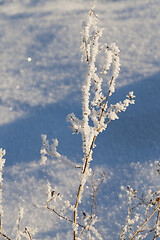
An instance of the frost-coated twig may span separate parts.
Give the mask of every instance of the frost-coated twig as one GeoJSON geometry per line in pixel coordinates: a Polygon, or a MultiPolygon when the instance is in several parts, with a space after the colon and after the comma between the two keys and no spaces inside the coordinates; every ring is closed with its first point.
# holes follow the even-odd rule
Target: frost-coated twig
{"type": "Polygon", "coordinates": [[[137,196],[137,192],[130,187],[128,186],[127,190],[128,198],[128,206],[129,204],[127,220],[125,225],[122,230],[121,238],[122,240],[126,239],[128,232],[128,239],[131,240],[135,238],[138,239],[144,239],[150,234],[154,232],[153,239],[152,237],[153,240],[157,239],[160,235],[160,227],[159,223],[160,211],[160,191],[156,191],[152,193],[149,189],[148,194],[147,194],[145,198],[144,196],[140,197],[137,196]],[[137,212],[140,211],[139,207],[146,209],[146,214],[142,215],[143,211],[141,214],[137,212]],[[134,223],[137,229],[137,230],[133,231],[134,223]],[[140,215],[141,217],[141,225],[137,223],[140,221],[140,215]],[[133,201],[134,202],[137,201],[139,202],[133,205],[133,201]],[[131,215],[135,217],[132,217],[131,219],[131,215]],[[146,226],[145,228],[143,227],[146,226]]]}
{"type": "Polygon", "coordinates": [[[47,135],[42,134],[41,136],[42,140],[42,146],[40,152],[41,156],[41,160],[40,164],[42,165],[46,165],[45,164],[47,160],[47,155],[53,157],[51,158],[55,158],[59,161],[62,162],[67,165],[74,168],[78,168],[82,169],[82,166],[74,163],[70,161],[67,157],[60,154],[57,150],[58,144],[58,140],[56,139],[52,139],[52,143],[50,145],[49,142],[47,139],[47,135]]]}
{"type": "Polygon", "coordinates": [[[5,234],[1,232],[0,235],[6,239],[9,240],[13,240],[10,238],[5,234]]]}
{"type": "Polygon", "coordinates": [[[32,237],[28,229],[29,228],[25,228],[24,234],[25,232],[28,236],[30,240],[32,240],[32,237]]]}
{"type": "MultiPolygon", "coordinates": [[[[51,210],[52,211],[60,218],[70,222],[73,223],[73,220],[70,220],[68,217],[64,216],[57,211],[53,208],[49,207],[50,201],[51,203],[54,199],[54,197],[51,198],[51,199],[47,201],[47,209],[51,210]]],[[[83,228],[84,228],[84,226],[78,223],[77,224],[77,225],[83,228]]]]}
{"type": "MultiPolygon", "coordinates": [[[[5,161],[5,159],[3,158],[6,152],[5,151],[4,149],[3,151],[1,147],[0,150],[0,236],[1,236],[5,239],[9,240],[13,240],[11,238],[4,233],[2,231],[2,216],[3,212],[2,207],[2,185],[3,181],[2,172],[5,161]]],[[[17,235],[16,240],[21,240],[20,231],[20,222],[23,216],[23,209],[21,209],[19,213],[18,219],[17,222],[17,235]]],[[[31,240],[33,239],[31,238],[30,238],[31,240]]]]}
{"type": "MultiPolygon", "coordinates": [[[[83,117],[80,130],[82,135],[84,157],[83,162],[84,162],[81,182],[79,186],[75,205],[74,218],[74,223],[76,224],[78,206],[82,196],[83,191],[83,187],[90,173],[89,168],[90,161],[92,160],[92,150],[95,144],[95,141],[99,133],[106,129],[107,125],[112,120],[118,119],[117,114],[122,111],[125,111],[129,105],[134,103],[133,97],[134,98],[133,92],[130,92],[128,98],[122,103],[120,102],[113,106],[112,104],[108,109],[108,102],[109,98],[115,91],[115,81],[119,74],[120,66],[118,54],[119,50],[115,44],[111,44],[109,48],[108,44],[105,48],[106,52],[106,62],[100,77],[98,77],[97,68],[95,64],[97,55],[99,52],[99,39],[102,34],[102,30],[98,26],[98,21],[97,17],[92,9],[89,14],[88,21],[85,23],[83,32],[82,33],[82,43],[81,47],[82,51],[82,59],[86,60],[88,64],[88,74],[83,86],[82,87],[83,102],[82,107],[83,117]],[[112,77],[109,86],[109,90],[106,98],[102,92],[103,75],[106,74],[110,67],[111,63],[113,63],[112,77]],[[91,91],[95,94],[90,106],[90,93],[92,82],[94,86],[91,91]],[[92,120],[94,125],[93,127],[89,125],[90,118],[92,120]],[[105,104],[102,102],[106,99],[105,104]],[[108,118],[107,122],[104,121],[108,118]]],[[[77,233],[75,229],[74,234],[74,240],[76,240],[77,233]]],[[[72,129],[74,125],[74,121],[71,121],[72,129]]]]}
{"type": "Polygon", "coordinates": [[[159,237],[160,233],[159,234],[160,230],[159,222],[160,214],[160,209],[158,209],[157,219],[156,222],[155,231],[153,239],[154,240],[158,237],[159,237]]]}
{"type": "Polygon", "coordinates": [[[21,240],[21,236],[20,225],[22,219],[23,219],[24,210],[25,209],[21,208],[18,214],[17,225],[17,235],[16,240],[21,240]]]}
{"type": "MultiPolygon", "coordinates": [[[[100,44],[99,40],[102,35],[103,30],[99,26],[99,21],[97,16],[94,11],[94,7],[90,10],[87,21],[84,24],[83,30],[81,36],[81,43],[82,61],[86,61],[88,65],[88,71],[87,76],[82,86],[82,118],[81,120],[76,117],[74,113],[72,113],[67,116],[67,121],[71,122],[71,128],[74,133],[81,133],[83,145],[83,154],[82,165],[77,165],[81,170],[81,177],[74,205],[74,217],[73,221],[69,219],[72,223],[73,229],[74,240],[76,240],[78,235],[78,226],[81,225],[77,223],[78,213],[78,207],[82,200],[83,190],[88,178],[92,174],[92,170],[90,167],[90,163],[92,159],[93,148],[95,147],[95,142],[98,135],[105,130],[110,122],[119,118],[118,113],[126,111],[127,107],[131,104],[134,104],[134,99],[135,97],[132,91],[128,94],[123,102],[120,101],[113,105],[108,106],[109,102],[109,99],[115,91],[115,82],[119,74],[120,66],[119,49],[115,43],[107,44],[100,44]],[[108,90],[102,88],[103,79],[111,67],[112,72],[110,80],[108,83],[108,90]],[[104,55],[104,65],[99,70],[97,67],[98,62],[97,57],[100,53],[104,55]]],[[[56,138],[50,146],[45,134],[42,135],[43,143],[41,150],[41,164],[45,164],[47,159],[46,155],[52,156],[58,160],[67,161],[69,162],[67,158],[57,152],[58,141],[56,138]]],[[[96,237],[101,238],[95,228],[90,224],[97,213],[97,210],[93,215],[93,208],[97,209],[97,204],[95,198],[99,188],[93,188],[93,201],[91,217],[82,231],[83,235],[84,230],[90,228],[96,233],[96,237]]],[[[51,210],[57,214],[62,219],[69,220],[59,214],[54,208],[49,210],[51,210]]],[[[90,234],[88,230],[88,236],[90,239],[90,234]]],[[[79,238],[83,237],[80,233],[79,238]]]]}
{"type": "Polygon", "coordinates": [[[99,189],[105,179],[105,174],[103,171],[103,177],[102,179],[96,188],[95,187],[96,181],[94,184],[93,178],[93,174],[91,179],[92,183],[93,195],[93,200],[91,208],[91,214],[89,219],[87,223],[79,236],[79,240],[81,238],[85,230],[88,228],[88,229],[89,231],[89,226],[93,219],[96,217],[97,213],[97,207],[96,196],[99,189]],[[94,213],[94,209],[95,207],[95,211],[94,213]]]}
{"type": "Polygon", "coordinates": [[[160,203],[157,207],[152,213],[146,220],[138,229],[130,239],[131,240],[135,238],[135,237],[141,230],[150,219],[157,211],[159,209],[160,205],[160,203]]]}

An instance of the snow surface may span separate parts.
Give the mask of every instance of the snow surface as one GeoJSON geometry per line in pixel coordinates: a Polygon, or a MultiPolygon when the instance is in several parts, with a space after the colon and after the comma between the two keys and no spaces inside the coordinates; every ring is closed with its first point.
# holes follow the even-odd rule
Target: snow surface
{"type": "MultiPolygon", "coordinates": [[[[15,237],[15,225],[20,207],[24,206],[24,218],[21,225],[36,227],[40,230],[34,238],[42,240],[59,239],[72,239],[70,224],[58,219],[53,213],[49,213],[46,209],[37,209],[33,204],[45,204],[47,179],[49,178],[53,187],[57,186],[58,191],[72,199],[79,183],[76,170],[60,163],[53,163],[49,162],[47,166],[42,168],[40,162],[41,134],[47,134],[49,138],[58,138],[59,144],[58,151],[76,163],[81,162],[82,154],[82,145],[80,135],[72,135],[66,120],[67,114],[73,112],[81,119],[81,86],[86,74],[86,66],[80,62],[80,41],[81,23],[86,17],[92,2],[80,0],[0,0],[0,64],[1,74],[0,97],[0,147],[6,148],[6,162],[4,170],[3,197],[3,227],[10,236],[15,237]]],[[[160,158],[160,100],[159,96],[160,82],[160,28],[160,0],[122,0],[116,1],[104,0],[98,2],[96,11],[104,28],[103,39],[106,43],[116,42],[120,50],[121,71],[116,86],[116,93],[111,97],[112,103],[125,99],[125,95],[132,89],[136,96],[136,104],[130,107],[126,112],[119,115],[120,119],[110,124],[107,129],[96,141],[97,146],[94,150],[92,166],[95,172],[105,171],[109,178],[100,190],[98,197],[99,215],[101,220],[96,224],[104,239],[118,239],[127,214],[125,194],[121,192],[120,187],[130,185],[142,191],[150,187],[154,188],[159,187],[159,179],[156,175],[155,166],[151,168],[151,163],[160,158]]],[[[85,197],[86,204],[88,204],[88,192],[85,197]]]]}

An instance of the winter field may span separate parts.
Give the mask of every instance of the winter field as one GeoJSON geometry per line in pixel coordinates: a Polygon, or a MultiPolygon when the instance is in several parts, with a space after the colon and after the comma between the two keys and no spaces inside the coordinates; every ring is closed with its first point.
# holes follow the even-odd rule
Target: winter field
{"type": "MultiPolygon", "coordinates": [[[[3,199],[2,204],[3,208],[2,229],[12,239],[16,239],[18,213],[22,206],[24,210],[24,216],[20,224],[22,231],[26,226],[38,230],[33,239],[40,240],[68,240],[73,239],[72,227],[70,223],[65,221],[52,212],[46,209],[47,192],[48,179],[53,187],[66,200],[70,200],[74,205],[79,183],[78,169],[73,168],[72,163],[80,163],[83,156],[81,135],[73,135],[65,118],[68,114],[74,112],[77,117],[81,118],[82,112],[82,94],[81,87],[87,73],[87,65],[81,62],[81,55],[80,48],[81,40],[82,22],[87,16],[92,5],[91,1],[76,0],[0,0],[0,130],[0,148],[6,149],[6,161],[3,171],[3,199]],[[42,144],[41,134],[47,134],[49,141],[56,137],[59,142],[58,151],[69,159],[67,164],[50,159],[45,166],[40,166],[40,151],[42,144]]],[[[125,189],[129,185],[136,189],[139,195],[147,194],[149,190],[156,191],[160,189],[160,185],[156,161],[160,160],[160,36],[160,0],[102,0],[97,3],[95,11],[99,18],[101,27],[104,27],[102,41],[108,43],[115,42],[120,50],[120,55],[121,68],[119,76],[116,82],[116,92],[110,99],[112,104],[125,98],[129,91],[133,91],[136,96],[135,105],[131,105],[125,112],[119,114],[120,119],[111,122],[103,133],[97,137],[91,165],[96,176],[101,176],[102,171],[106,173],[106,180],[100,188],[97,195],[98,215],[99,220],[95,225],[103,240],[116,240],[120,239],[122,228],[126,221],[128,203],[125,189]]],[[[90,182],[85,188],[82,208],[89,210],[92,202],[90,182]]],[[[60,200],[56,203],[58,209],[63,209],[60,200]]],[[[154,238],[149,236],[144,239],[150,240],[154,238]]],[[[93,239],[99,239],[95,235],[93,239]]],[[[0,239],[5,239],[1,235],[0,239]]]]}

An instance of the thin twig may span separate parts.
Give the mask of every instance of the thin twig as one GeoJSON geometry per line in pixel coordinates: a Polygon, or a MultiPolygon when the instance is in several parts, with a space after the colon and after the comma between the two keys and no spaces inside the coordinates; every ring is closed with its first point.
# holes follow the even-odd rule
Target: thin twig
{"type": "MultiPolygon", "coordinates": [[[[84,169],[82,175],[85,175],[87,169],[90,156],[92,149],[93,146],[96,139],[96,136],[94,136],[92,143],[90,147],[90,149],[88,154],[86,158],[84,169]]],[[[76,200],[74,215],[74,222],[76,225],[77,210],[79,202],[79,200],[82,188],[82,184],[80,184],[78,190],[78,192],[76,200]]],[[[76,233],[74,230],[74,240],[76,240],[76,233]]]]}
{"type": "MultiPolygon", "coordinates": [[[[156,226],[159,224],[160,210],[158,210],[157,218],[156,222],[156,226]]],[[[157,227],[155,230],[155,233],[153,239],[154,240],[157,238],[157,227]]]]}
{"type": "Polygon", "coordinates": [[[124,239],[124,235],[125,229],[124,231],[125,226],[127,226],[132,212],[132,209],[129,209],[129,211],[126,224],[125,225],[122,229],[122,231],[121,236],[122,240],[126,240],[124,239]]]}
{"type": "MultiPolygon", "coordinates": [[[[73,223],[75,222],[66,217],[57,212],[54,208],[50,208],[49,205],[49,204],[54,198],[54,197],[50,199],[47,203],[47,209],[48,209],[54,212],[58,217],[63,219],[72,223],[73,223]]],[[[78,223],[76,223],[77,225],[83,228],[84,228],[84,226],[78,223]]]]}
{"type": "Polygon", "coordinates": [[[135,239],[135,237],[141,230],[144,226],[155,213],[159,208],[160,207],[160,203],[157,207],[152,213],[146,220],[139,228],[129,240],[132,240],[134,237],[135,239]]]}
{"type": "MultiPolygon", "coordinates": [[[[90,156],[94,143],[97,137],[98,136],[94,136],[90,147],[89,152],[86,158],[84,169],[82,174],[85,175],[87,169],[90,156]]],[[[79,200],[82,188],[82,184],[80,184],[78,190],[78,192],[76,200],[74,215],[74,222],[76,225],[77,210],[79,202],[79,200]]],[[[110,92],[110,90],[109,90],[107,98],[103,108],[101,114],[100,118],[99,123],[100,124],[103,114],[105,110],[106,104],[107,104],[110,92]]],[[[76,231],[74,231],[74,240],[76,240],[76,231]]],[[[113,77],[112,77],[110,85],[112,83],[113,79],[113,77]]]]}
{"type": "Polygon", "coordinates": [[[20,217],[20,213],[19,215],[17,228],[18,232],[20,231],[20,222],[21,218],[20,217]]]}
{"type": "MultiPolygon", "coordinates": [[[[108,101],[111,91],[109,89],[108,93],[105,104],[104,105],[102,109],[102,111],[100,117],[99,123],[100,125],[103,115],[103,114],[107,105],[108,101]]],[[[110,83],[110,86],[112,84],[114,77],[112,76],[110,83]]]]}
{"type": "Polygon", "coordinates": [[[30,233],[26,227],[25,229],[25,233],[28,234],[30,240],[32,240],[32,237],[30,233]]]}
{"type": "Polygon", "coordinates": [[[7,239],[7,240],[11,240],[11,238],[10,238],[6,235],[4,233],[0,232],[0,235],[7,239]]]}
{"type": "Polygon", "coordinates": [[[90,11],[90,15],[89,13],[90,17],[92,14],[92,12],[97,19],[97,16],[92,8],[90,11]]]}
{"type": "MultiPolygon", "coordinates": [[[[130,230],[132,230],[131,227],[128,222],[130,218],[131,214],[135,208],[136,209],[138,206],[142,205],[146,205],[148,207],[147,212],[146,219],[142,225],[133,235],[131,239],[130,240],[132,239],[141,232],[147,231],[145,230],[150,227],[143,228],[144,226],[154,214],[157,210],[158,210],[157,219],[156,224],[157,225],[159,220],[160,214],[160,209],[159,211],[158,208],[160,207],[154,207],[152,206],[157,206],[160,202],[159,193],[158,195],[157,191],[156,191],[150,195],[150,199],[151,199],[151,196],[157,198],[154,200],[148,200],[143,197],[143,194],[142,197],[138,197],[135,190],[130,189],[130,192],[133,193],[133,197],[140,201],[139,203],[138,203],[134,206],[129,208],[129,211],[126,224],[125,225],[122,230],[121,237],[122,240],[124,240],[124,236],[125,230],[124,230],[127,225],[129,226],[130,230]],[[149,212],[150,208],[154,210],[153,211],[151,215],[149,217],[147,216],[149,212]]],[[[146,236],[152,232],[155,231],[154,236],[153,240],[154,240],[160,235],[157,235],[156,230],[156,228],[155,227],[146,232],[144,236],[146,236]]]]}
{"type": "Polygon", "coordinates": [[[92,175],[91,182],[92,180],[93,195],[93,202],[91,208],[91,216],[88,222],[85,226],[80,235],[79,234],[79,238],[81,238],[84,232],[90,224],[97,214],[97,207],[96,196],[99,189],[105,179],[105,174],[103,171],[103,178],[96,189],[95,188],[95,183],[93,183],[93,177],[92,175]],[[93,215],[94,205],[95,207],[95,212],[93,215]]]}

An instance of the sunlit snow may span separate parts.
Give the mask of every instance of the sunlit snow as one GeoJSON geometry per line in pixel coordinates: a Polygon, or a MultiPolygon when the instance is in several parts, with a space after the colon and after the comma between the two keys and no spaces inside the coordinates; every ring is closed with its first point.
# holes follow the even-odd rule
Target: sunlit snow
{"type": "MultiPolygon", "coordinates": [[[[82,105],[81,87],[87,73],[86,65],[81,62],[81,55],[80,48],[81,40],[82,22],[86,17],[91,6],[91,1],[61,0],[0,0],[0,7],[0,112],[0,148],[6,149],[5,162],[3,169],[3,197],[2,201],[3,209],[2,228],[11,238],[15,240],[17,228],[16,224],[20,208],[25,209],[21,223],[21,228],[28,227],[36,229],[35,240],[68,240],[73,239],[72,228],[71,224],[60,219],[53,213],[46,209],[48,181],[52,190],[58,192],[63,201],[57,202],[57,208],[62,208],[63,202],[70,200],[73,205],[80,179],[79,172],[82,156],[82,144],[80,135],[72,135],[65,117],[72,112],[76,114],[77,120],[81,119],[82,105]],[[41,134],[47,135],[50,140],[57,138],[59,143],[57,152],[68,158],[63,162],[48,160],[46,166],[40,166],[41,159],[40,152],[42,145],[41,134]]],[[[159,96],[160,82],[160,49],[159,45],[160,35],[160,0],[100,0],[95,8],[103,29],[103,41],[109,44],[115,42],[120,50],[119,56],[121,64],[118,78],[115,87],[116,91],[110,99],[110,104],[114,104],[125,98],[127,93],[133,89],[135,97],[135,105],[130,107],[125,113],[119,113],[119,119],[108,125],[107,130],[97,138],[91,165],[96,176],[100,177],[102,172],[106,172],[106,181],[101,187],[97,196],[98,212],[99,221],[95,225],[103,237],[103,240],[120,239],[121,230],[126,221],[127,211],[127,198],[125,190],[128,184],[142,194],[151,189],[155,190],[159,189],[159,177],[157,173],[157,165],[155,161],[160,159],[160,100],[159,96]]],[[[84,207],[90,210],[91,197],[89,184],[85,186],[84,207]]],[[[101,67],[105,64],[99,59],[101,67]]]]}

